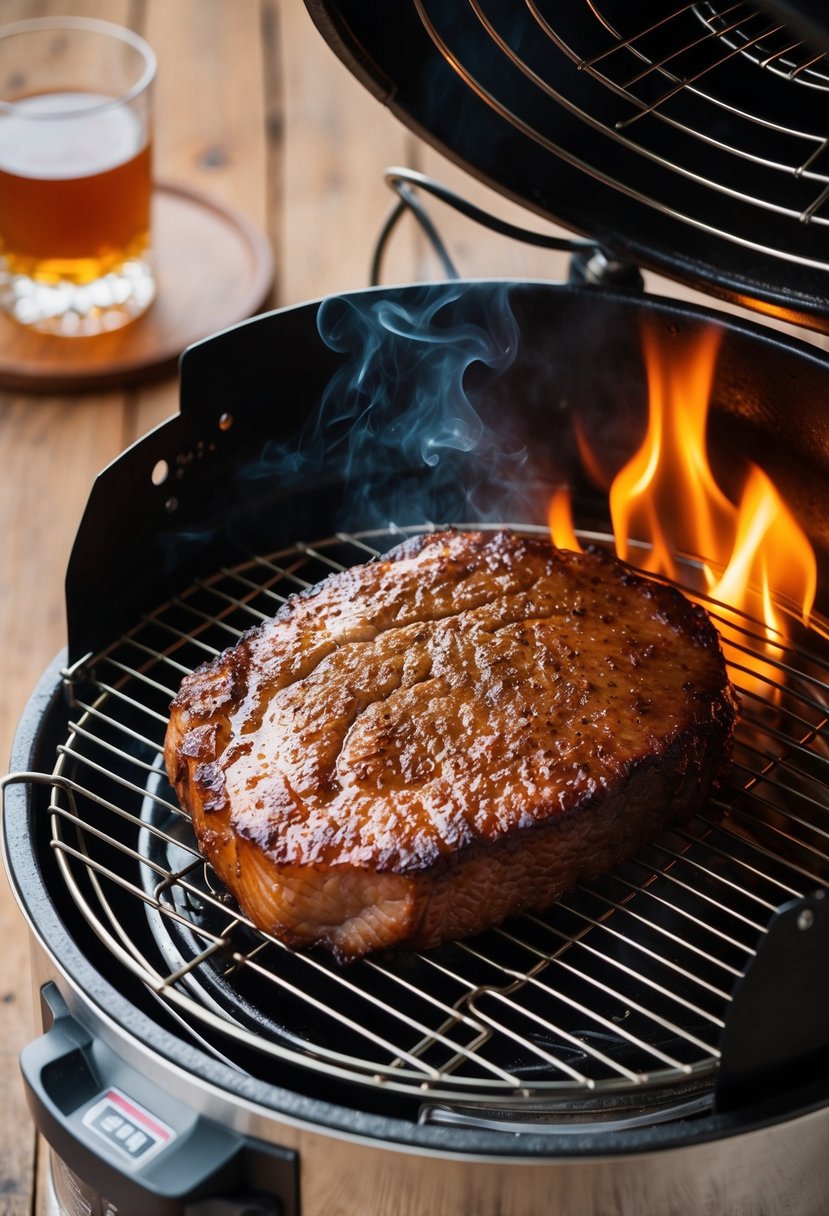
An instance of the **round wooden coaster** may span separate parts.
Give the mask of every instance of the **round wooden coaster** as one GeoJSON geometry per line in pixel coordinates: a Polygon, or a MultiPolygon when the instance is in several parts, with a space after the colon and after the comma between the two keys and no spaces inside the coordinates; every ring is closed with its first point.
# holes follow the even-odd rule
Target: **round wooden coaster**
{"type": "Polygon", "coordinates": [[[157,281],[157,298],[142,317],[120,330],[92,337],[60,337],[32,332],[0,313],[0,388],[32,392],[72,392],[131,384],[174,369],[179,355],[189,344],[248,317],[262,309],[274,277],[271,249],[264,235],[245,218],[199,192],[171,183],[156,183],[153,213],[153,242],[157,281]]]}

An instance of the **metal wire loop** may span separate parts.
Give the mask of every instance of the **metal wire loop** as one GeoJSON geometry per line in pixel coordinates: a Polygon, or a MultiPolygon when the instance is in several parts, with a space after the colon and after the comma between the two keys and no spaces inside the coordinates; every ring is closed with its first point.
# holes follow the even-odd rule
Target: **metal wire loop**
{"type": "Polygon", "coordinates": [[[398,200],[388,217],[378,237],[371,262],[370,282],[373,287],[380,284],[383,259],[388,242],[400,219],[407,210],[411,212],[421,227],[443,266],[447,278],[457,280],[460,276],[435,225],[415,194],[414,189],[423,190],[466,217],[500,235],[537,247],[572,253],[587,251],[594,252],[600,249],[596,241],[582,238],[559,237],[542,233],[505,221],[473,203],[436,181],[414,170],[394,167],[387,170],[384,176],[385,183],[398,195],[398,200]]]}

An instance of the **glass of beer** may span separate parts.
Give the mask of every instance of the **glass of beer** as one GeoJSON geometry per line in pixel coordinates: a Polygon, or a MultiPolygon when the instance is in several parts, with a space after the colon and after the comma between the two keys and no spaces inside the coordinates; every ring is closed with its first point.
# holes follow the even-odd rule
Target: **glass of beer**
{"type": "Polygon", "coordinates": [[[119,328],[144,313],[156,292],[150,249],[151,173],[151,96],[156,59],[149,45],[131,31],[103,21],[79,18],[42,18],[0,27],[0,307],[25,327],[61,336],[90,336],[119,328]]]}

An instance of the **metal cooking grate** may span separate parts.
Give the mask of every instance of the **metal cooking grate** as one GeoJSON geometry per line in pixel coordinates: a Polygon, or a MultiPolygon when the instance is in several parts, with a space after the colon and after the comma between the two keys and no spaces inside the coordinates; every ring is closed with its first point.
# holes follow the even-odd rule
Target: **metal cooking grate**
{"type": "Polygon", "coordinates": [[[595,0],[563,5],[554,0],[529,0],[518,6],[498,0],[471,0],[447,7],[438,0],[414,0],[419,19],[443,61],[517,134],[636,202],[705,233],[751,251],[819,270],[829,267],[829,247],[814,234],[829,224],[829,112],[818,104],[821,93],[791,87],[802,83],[826,89],[829,73],[823,57],[808,51],[771,18],[750,5],[719,0],[678,5],[659,0],[634,5],[621,0],[595,0]]]}
{"type": "Polygon", "coordinates": [[[760,67],[802,84],[823,89],[829,88],[829,64],[825,53],[816,51],[792,35],[786,27],[770,22],[768,16],[756,10],[749,10],[746,5],[730,3],[726,0],[708,0],[697,7],[700,16],[729,48],[739,50],[760,67]]]}
{"type": "Polygon", "coordinates": [[[745,694],[730,786],[688,826],[672,830],[610,876],[575,891],[544,914],[520,917],[475,939],[427,952],[369,959],[345,968],[316,953],[294,953],[252,928],[206,868],[161,770],[161,753],[169,702],[183,674],[237,640],[244,630],[273,614],[286,597],[327,575],[390,548],[403,534],[397,531],[338,536],[221,571],[160,607],[93,662],[66,675],[74,713],[50,780],[52,841],[67,887],[91,928],[109,950],[217,1054],[233,1056],[233,1044],[334,1076],[428,1099],[465,1098],[505,1105],[543,1099],[550,1108],[635,1102],[691,1103],[710,1092],[731,988],[754,956],[772,911],[789,899],[829,882],[827,675],[822,624],[799,634],[752,680],[745,665],[761,644],[754,622],[744,617],[719,620],[732,642],[732,677],[745,694]]]}

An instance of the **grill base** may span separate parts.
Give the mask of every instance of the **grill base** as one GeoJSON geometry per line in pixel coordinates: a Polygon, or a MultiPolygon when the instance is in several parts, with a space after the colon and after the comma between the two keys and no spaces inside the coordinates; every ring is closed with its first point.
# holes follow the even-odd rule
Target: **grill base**
{"type": "MultiPolygon", "coordinates": [[[[825,1145],[829,1129],[829,1106],[814,1107],[815,1095],[802,1115],[780,1119],[772,1111],[757,1120],[702,1119],[679,1137],[672,1128],[571,1137],[533,1133],[497,1133],[473,1127],[422,1127],[415,1144],[399,1139],[400,1128],[389,1120],[370,1120],[358,1110],[346,1112],[338,1124],[331,1107],[293,1097],[279,1109],[270,1104],[278,1091],[261,1086],[222,1085],[206,1079],[204,1066],[192,1072],[193,1059],[167,1039],[163,1046],[172,1048],[171,1059],[134,1015],[124,1020],[132,1029],[115,1023],[62,975],[41,947],[33,952],[35,983],[55,982],[89,1030],[111,1045],[130,1066],[140,1066],[158,1089],[158,1111],[164,1111],[165,1094],[240,1132],[299,1154],[298,1194],[304,1216],[328,1216],[356,1212],[370,1216],[386,1216],[390,1209],[404,1216],[526,1216],[552,1208],[567,1216],[661,1216],[710,1210],[749,1216],[823,1216],[829,1184],[825,1145]]],[[[149,1195],[136,1211],[122,1205],[123,1216],[154,1216],[153,1198],[149,1195]]]]}

